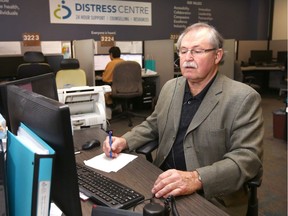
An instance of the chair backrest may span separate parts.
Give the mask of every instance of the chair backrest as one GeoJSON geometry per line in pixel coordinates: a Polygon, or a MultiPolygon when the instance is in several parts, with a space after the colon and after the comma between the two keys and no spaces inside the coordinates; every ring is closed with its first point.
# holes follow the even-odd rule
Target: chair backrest
{"type": "Polygon", "coordinates": [[[45,62],[45,58],[42,52],[30,51],[26,52],[25,52],[23,56],[23,59],[25,63],[19,65],[17,69],[17,77],[15,78],[19,79],[31,77],[47,73],[51,73],[53,71],[52,70],[49,64],[45,62]]]}
{"type": "Polygon", "coordinates": [[[141,68],[140,64],[134,61],[122,61],[124,62],[119,62],[115,67],[113,71],[112,92],[112,97],[119,98],[131,98],[135,97],[142,96],[143,92],[142,82],[143,82],[141,75],[141,68]]]}
{"type": "Polygon", "coordinates": [[[86,74],[84,70],[81,69],[79,63],[78,59],[72,58],[68,59],[63,59],[61,62],[60,66],[61,70],[57,72],[56,77],[56,81],[57,89],[68,88],[78,86],[86,86],[87,84],[86,74]]]}

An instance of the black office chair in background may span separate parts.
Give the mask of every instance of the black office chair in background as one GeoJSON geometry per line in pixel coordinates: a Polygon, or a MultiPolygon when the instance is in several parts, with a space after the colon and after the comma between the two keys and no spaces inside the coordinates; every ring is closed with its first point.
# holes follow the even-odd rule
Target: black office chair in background
{"type": "Polygon", "coordinates": [[[241,69],[241,65],[239,61],[235,61],[234,64],[234,79],[237,81],[242,82],[248,85],[254,89],[259,92],[261,92],[261,86],[258,84],[257,83],[256,77],[255,77],[251,75],[243,76],[243,73],[241,69]]]}
{"type": "MultiPolygon", "coordinates": [[[[247,184],[249,191],[249,196],[248,207],[246,216],[258,216],[258,205],[257,188],[261,186],[262,180],[262,176],[263,170],[261,169],[256,177],[255,177],[247,182],[247,184]]],[[[147,143],[147,144],[136,149],[136,153],[145,155],[146,159],[150,162],[153,163],[153,151],[157,149],[158,147],[158,141],[156,140],[152,141],[147,143]]]]}
{"type": "Polygon", "coordinates": [[[19,65],[17,69],[17,75],[16,79],[19,79],[31,77],[47,73],[49,73],[53,72],[49,64],[45,62],[45,58],[42,52],[34,51],[28,51],[24,53],[23,58],[23,59],[25,63],[19,65]]]}
{"type": "Polygon", "coordinates": [[[119,63],[115,67],[113,71],[113,79],[111,88],[112,88],[111,96],[113,100],[113,103],[120,103],[122,108],[122,112],[114,117],[112,114],[112,120],[121,117],[127,117],[129,122],[128,126],[130,127],[133,125],[131,117],[141,117],[146,118],[143,116],[133,113],[129,108],[133,99],[142,96],[143,92],[143,88],[142,83],[143,82],[141,74],[141,68],[140,64],[134,61],[124,61],[119,63]]]}

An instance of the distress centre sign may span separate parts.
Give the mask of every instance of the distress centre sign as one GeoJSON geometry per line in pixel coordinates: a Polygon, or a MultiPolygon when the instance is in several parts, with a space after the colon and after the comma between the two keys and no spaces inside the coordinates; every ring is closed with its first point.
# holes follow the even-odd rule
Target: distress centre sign
{"type": "Polygon", "coordinates": [[[97,0],[99,1],[91,0],[49,0],[50,10],[50,19],[51,23],[72,24],[87,24],[110,25],[127,25],[148,26],[152,26],[152,12],[151,3],[145,2],[122,1],[104,0],[97,0]]]}

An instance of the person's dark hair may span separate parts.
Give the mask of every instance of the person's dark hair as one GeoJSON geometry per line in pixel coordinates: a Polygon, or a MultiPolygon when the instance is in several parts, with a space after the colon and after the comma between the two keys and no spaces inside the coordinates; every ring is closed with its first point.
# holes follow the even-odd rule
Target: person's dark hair
{"type": "Polygon", "coordinates": [[[121,51],[119,47],[115,46],[113,48],[112,46],[109,50],[109,54],[112,54],[112,57],[115,58],[119,58],[121,55],[121,51]]]}

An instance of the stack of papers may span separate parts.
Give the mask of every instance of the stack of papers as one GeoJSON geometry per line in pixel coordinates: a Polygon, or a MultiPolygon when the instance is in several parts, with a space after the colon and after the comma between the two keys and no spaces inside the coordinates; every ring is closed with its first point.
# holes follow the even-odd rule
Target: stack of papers
{"type": "Polygon", "coordinates": [[[138,157],[135,155],[120,153],[118,157],[116,158],[110,158],[105,155],[105,153],[103,153],[90,159],[84,161],[84,164],[95,169],[97,169],[106,172],[116,172],[125,166],[130,162],[134,160],[134,159],[138,157]]]}
{"type": "Polygon", "coordinates": [[[151,75],[156,75],[157,73],[158,72],[148,69],[146,70],[146,74],[151,75]]]}

